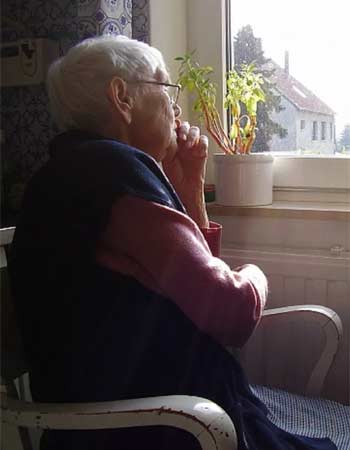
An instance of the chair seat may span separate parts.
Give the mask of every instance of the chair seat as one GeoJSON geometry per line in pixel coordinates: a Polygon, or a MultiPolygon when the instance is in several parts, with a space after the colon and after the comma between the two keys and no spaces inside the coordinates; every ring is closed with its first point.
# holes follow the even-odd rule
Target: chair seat
{"type": "Polygon", "coordinates": [[[336,445],[339,450],[350,450],[350,406],[346,406],[329,400],[305,397],[277,389],[254,385],[252,389],[258,398],[263,401],[269,410],[269,417],[272,422],[279,427],[291,433],[306,436],[317,438],[329,437],[336,445]]]}

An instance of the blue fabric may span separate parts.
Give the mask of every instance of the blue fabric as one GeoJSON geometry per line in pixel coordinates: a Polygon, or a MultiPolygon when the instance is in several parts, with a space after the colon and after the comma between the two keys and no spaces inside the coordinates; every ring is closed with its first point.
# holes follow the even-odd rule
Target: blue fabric
{"type": "Polygon", "coordinates": [[[273,389],[262,386],[252,386],[253,391],[257,396],[268,408],[268,417],[273,423],[291,433],[319,438],[328,437],[336,444],[339,450],[350,450],[350,406],[343,405],[329,400],[317,398],[309,398],[302,396],[293,394],[277,389],[273,389]]]}
{"type": "MultiPolygon", "coordinates": [[[[21,217],[17,225],[9,266],[13,290],[30,365],[31,388],[34,400],[63,402],[111,400],[173,394],[195,395],[213,400],[228,412],[236,425],[240,450],[335,450],[335,446],[328,440],[311,439],[290,434],[273,424],[267,417],[268,410],[253,393],[238,363],[226,350],[208,336],[200,332],[173,302],[147,289],[134,279],[98,266],[95,262],[95,251],[98,239],[107,223],[113,201],[126,193],[163,204],[183,212],[183,207],[173,189],[155,161],[144,153],[117,142],[78,132],[71,132],[57,137],[51,147],[51,159],[32,180],[25,196],[21,217]]],[[[134,448],[168,450],[181,448],[195,450],[195,444],[187,442],[169,430],[162,433],[153,428],[147,431],[47,432],[43,437],[42,450],[65,449],[114,449],[117,440],[119,450],[134,448]]]]}

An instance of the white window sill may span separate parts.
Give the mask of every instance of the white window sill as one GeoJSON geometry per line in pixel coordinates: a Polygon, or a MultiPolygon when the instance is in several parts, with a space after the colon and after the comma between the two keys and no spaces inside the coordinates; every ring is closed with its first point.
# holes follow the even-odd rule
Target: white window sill
{"type": "Polygon", "coordinates": [[[284,188],[293,188],[318,189],[350,189],[350,157],[346,155],[322,155],[324,156],[316,155],[283,155],[274,154],[274,186],[284,188]]]}
{"type": "Polygon", "coordinates": [[[317,202],[295,201],[288,201],[274,200],[272,205],[249,207],[237,207],[223,206],[213,203],[207,203],[208,214],[211,216],[233,216],[256,217],[279,218],[302,219],[327,220],[346,221],[350,221],[350,204],[343,202],[317,202]]]}
{"type": "MultiPolygon", "coordinates": [[[[208,214],[211,220],[221,223],[223,228],[222,244],[224,248],[244,249],[255,252],[259,248],[269,252],[273,249],[290,254],[292,250],[296,252],[300,251],[304,256],[309,254],[316,258],[321,255],[330,255],[334,257],[346,257],[349,263],[350,252],[350,207],[349,203],[305,202],[280,201],[275,200],[272,205],[252,207],[237,207],[221,206],[214,203],[207,203],[208,214]]],[[[346,270],[350,269],[348,264],[346,270]]]]}
{"type": "Polygon", "coordinates": [[[342,157],[310,156],[300,156],[292,155],[278,156],[274,155],[274,182],[273,205],[254,207],[225,207],[212,203],[208,204],[208,215],[217,216],[261,217],[270,218],[305,219],[343,221],[350,221],[350,158],[346,156],[342,157]]]}

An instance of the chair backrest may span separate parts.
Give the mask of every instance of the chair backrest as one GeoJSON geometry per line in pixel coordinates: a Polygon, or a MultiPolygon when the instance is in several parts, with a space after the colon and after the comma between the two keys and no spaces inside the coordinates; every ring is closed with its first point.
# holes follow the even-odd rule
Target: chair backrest
{"type": "Polygon", "coordinates": [[[25,361],[21,336],[18,327],[14,306],[11,297],[9,282],[9,278],[7,270],[7,253],[13,238],[15,227],[5,228],[0,230],[0,259],[1,281],[1,371],[2,384],[6,384],[7,388],[11,389],[13,381],[27,371],[27,365],[25,361]]]}
{"type": "MultiPolygon", "coordinates": [[[[1,295],[0,299],[1,313],[1,389],[5,388],[8,395],[12,398],[16,398],[25,399],[25,385],[23,376],[28,370],[27,364],[24,357],[23,344],[16,317],[14,305],[11,296],[9,278],[7,268],[7,254],[14,235],[15,227],[0,229],[0,269],[1,295]],[[15,379],[18,379],[18,391],[16,387],[15,379]]],[[[32,441],[28,429],[18,427],[19,436],[23,450],[33,450],[32,441]]]]}

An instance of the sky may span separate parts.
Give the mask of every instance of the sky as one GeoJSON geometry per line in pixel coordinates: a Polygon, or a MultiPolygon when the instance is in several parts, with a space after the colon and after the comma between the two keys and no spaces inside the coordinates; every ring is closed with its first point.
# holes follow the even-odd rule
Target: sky
{"type": "Polygon", "coordinates": [[[338,138],[345,125],[350,123],[350,0],[252,0],[245,2],[233,0],[232,5],[233,35],[243,26],[248,24],[252,26],[255,37],[261,38],[264,55],[272,59],[283,68],[285,51],[289,51],[289,70],[290,74],[318,96],[323,101],[336,112],[336,130],[338,138]]]}

